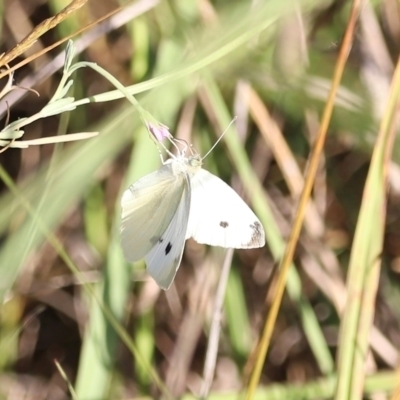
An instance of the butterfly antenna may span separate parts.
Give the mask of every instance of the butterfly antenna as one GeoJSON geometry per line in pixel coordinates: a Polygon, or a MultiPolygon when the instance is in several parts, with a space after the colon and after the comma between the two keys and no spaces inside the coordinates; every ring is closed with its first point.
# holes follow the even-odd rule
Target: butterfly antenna
{"type": "Polygon", "coordinates": [[[221,140],[232,124],[237,120],[237,116],[235,116],[229,124],[228,126],[220,136],[215,143],[206,154],[203,158],[202,156],[203,161],[206,158],[217,145],[221,140]]]}

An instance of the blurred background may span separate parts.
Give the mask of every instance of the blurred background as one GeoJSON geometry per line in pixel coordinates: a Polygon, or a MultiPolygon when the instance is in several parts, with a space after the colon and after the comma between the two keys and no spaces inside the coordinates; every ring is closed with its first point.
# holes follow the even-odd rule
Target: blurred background
{"type": "MultiPolygon", "coordinates": [[[[76,71],[68,96],[85,100],[72,111],[34,120],[24,128],[23,141],[81,132],[99,132],[97,137],[72,143],[14,148],[1,141],[0,220],[0,399],[68,399],[73,386],[78,399],[161,398],[161,392],[190,399],[201,390],[215,298],[226,251],[189,241],[173,287],[165,293],[147,276],[143,261],[130,265],[124,261],[119,243],[120,196],[131,183],[160,166],[159,154],[134,107],[101,75],[89,67],[76,71]]],[[[72,38],[77,49],[74,62],[85,61],[96,63],[129,88],[142,107],[176,136],[192,144],[202,155],[208,151],[235,115],[238,119],[205,162],[204,167],[231,185],[252,207],[264,225],[268,243],[261,249],[234,251],[223,306],[215,368],[211,374],[209,399],[235,399],[246,382],[257,354],[255,348],[273,297],[269,295],[279,258],[275,241],[286,242],[303,183],[303,175],[319,126],[352,3],[344,1],[276,1],[142,0],[126,3],[122,1],[9,0],[1,3],[1,53],[8,53],[45,20],[60,13],[66,18],[42,35],[8,63],[11,67],[93,22],[90,27],[72,38]],[[62,9],[73,3],[77,8],[68,14],[62,9]],[[101,22],[95,21],[117,10],[101,22]]],[[[400,42],[400,6],[396,0],[364,2],[344,74],[339,89],[324,151],[291,274],[261,378],[258,399],[331,398],[341,312],[346,296],[346,274],[364,187],[380,121],[384,113],[400,42]]],[[[366,398],[385,399],[393,388],[399,348],[400,198],[400,148],[396,141],[389,170],[387,213],[379,281],[368,371],[377,380],[366,389],[366,398]]],[[[1,99],[2,128],[12,121],[37,115],[50,101],[63,75],[65,43],[17,68],[13,82],[16,88],[1,99]]]]}

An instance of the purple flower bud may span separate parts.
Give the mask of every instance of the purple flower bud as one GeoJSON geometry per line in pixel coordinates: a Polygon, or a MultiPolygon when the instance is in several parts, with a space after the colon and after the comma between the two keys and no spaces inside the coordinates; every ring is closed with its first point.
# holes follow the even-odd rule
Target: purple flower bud
{"type": "Polygon", "coordinates": [[[158,124],[158,126],[155,125],[149,122],[148,121],[147,125],[150,132],[153,136],[158,142],[162,142],[165,139],[171,136],[171,135],[167,127],[161,124],[158,124]]]}

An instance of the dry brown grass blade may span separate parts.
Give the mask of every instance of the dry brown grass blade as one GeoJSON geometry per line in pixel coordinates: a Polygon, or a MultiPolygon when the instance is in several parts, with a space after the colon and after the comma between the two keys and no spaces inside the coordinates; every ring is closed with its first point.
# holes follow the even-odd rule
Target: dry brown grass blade
{"type": "MultiPolygon", "coordinates": [[[[399,400],[400,398],[400,379],[399,379],[397,384],[390,398],[390,400],[399,400]]],[[[400,365],[397,369],[397,375],[400,376],[400,365]]]]}
{"type": "Polygon", "coordinates": [[[348,22],[339,53],[332,81],[331,87],[322,118],[318,135],[313,148],[307,172],[303,191],[297,208],[292,230],[282,259],[280,265],[281,266],[277,282],[277,287],[272,305],[264,326],[261,338],[258,346],[260,351],[253,370],[247,390],[246,396],[246,400],[250,400],[254,399],[255,391],[261,376],[262,368],[264,364],[275,324],[285,289],[289,268],[293,259],[294,253],[299,237],[304,218],[306,206],[308,203],[318,168],[320,158],[324,145],[335,102],[335,99],[347,59],[353,40],[355,28],[361,5],[361,0],[353,0],[348,22]]]}
{"type": "MultiPolygon", "coordinates": [[[[46,53],[64,43],[83,32],[84,32],[103,21],[109,18],[120,11],[127,6],[129,2],[115,9],[98,19],[78,30],[49,46],[29,57],[17,64],[12,67],[8,68],[1,73],[0,74],[0,79],[27,64],[46,53]]],[[[0,56],[0,69],[2,65],[4,65],[3,61],[0,56]]]]}
{"type": "MultiPolygon", "coordinates": [[[[250,89],[249,102],[250,112],[262,135],[272,152],[284,176],[293,199],[297,200],[304,186],[304,179],[295,159],[276,122],[271,117],[266,106],[254,89],[250,89]]],[[[307,212],[306,224],[310,232],[317,236],[322,236],[324,231],[323,223],[318,213],[314,202],[310,201],[307,207],[307,212]]]]}
{"type": "Polygon", "coordinates": [[[54,16],[43,21],[38,25],[36,26],[34,30],[19,43],[13,48],[9,51],[3,54],[0,58],[0,67],[4,66],[23,53],[41,36],[45,33],[59,24],[87,3],[87,0],[73,0],[70,4],[61,11],[54,16]]]}

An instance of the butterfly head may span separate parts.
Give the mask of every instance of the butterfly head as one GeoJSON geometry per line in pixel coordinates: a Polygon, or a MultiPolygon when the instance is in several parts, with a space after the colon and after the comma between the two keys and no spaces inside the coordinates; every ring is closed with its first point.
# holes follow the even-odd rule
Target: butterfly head
{"type": "Polygon", "coordinates": [[[194,148],[192,144],[189,144],[185,141],[181,141],[185,143],[185,145],[183,149],[179,150],[178,158],[182,159],[188,165],[193,168],[198,168],[202,166],[203,162],[202,163],[203,158],[200,155],[194,148]]]}
{"type": "Polygon", "coordinates": [[[201,167],[203,163],[202,161],[202,157],[194,150],[192,146],[190,146],[185,150],[189,149],[190,153],[188,156],[185,151],[181,151],[179,154],[177,158],[184,166],[185,164],[185,170],[191,173],[196,173],[201,167]]]}
{"type": "Polygon", "coordinates": [[[203,166],[202,165],[202,159],[200,155],[198,154],[197,154],[190,156],[188,159],[188,163],[190,166],[195,168],[203,166]]]}

